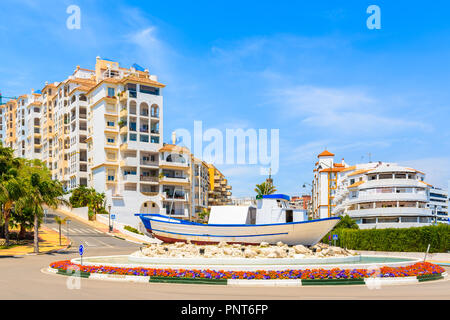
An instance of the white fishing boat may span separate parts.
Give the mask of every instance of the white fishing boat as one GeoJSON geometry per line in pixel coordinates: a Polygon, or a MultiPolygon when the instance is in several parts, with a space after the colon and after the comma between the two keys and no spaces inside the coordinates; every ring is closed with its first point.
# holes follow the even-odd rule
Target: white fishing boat
{"type": "Polygon", "coordinates": [[[224,241],[228,243],[257,244],[264,242],[275,244],[280,241],[286,244],[293,245],[299,244],[311,246],[318,242],[339,222],[340,218],[336,217],[314,220],[308,220],[306,210],[295,210],[289,207],[289,197],[281,194],[267,195],[257,198],[256,205],[242,206],[212,206],[209,218],[208,225],[174,218],[158,214],[134,214],[140,217],[147,231],[157,238],[165,242],[185,242],[189,240],[193,243],[200,244],[212,244],[224,241]]]}

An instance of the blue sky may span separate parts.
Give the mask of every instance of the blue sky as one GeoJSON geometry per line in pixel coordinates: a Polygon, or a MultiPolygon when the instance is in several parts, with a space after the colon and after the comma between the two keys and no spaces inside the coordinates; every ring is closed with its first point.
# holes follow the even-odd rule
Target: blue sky
{"type": "MultiPolygon", "coordinates": [[[[127,66],[137,63],[147,68],[167,85],[164,94],[164,140],[168,142],[172,131],[178,128],[193,129],[194,120],[202,120],[204,129],[217,128],[225,132],[226,128],[280,129],[280,169],[273,179],[279,191],[291,195],[308,192],[301,185],[312,180],[312,169],[318,155],[325,147],[350,164],[368,161],[370,152],[372,161],[389,161],[412,166],[427,173],[428,182],[447,189],[450,176],[450,91],[448,87],[450,75],[450,29],[448,1],[281,1],[225,1],[60,1],[2,0],[0,88],[3,95],[17,95],[42,87],[45,81],[59,81],[72,73],[77,65],[93,69],[96,56],[107,57],[127,66]],[[81,30],[66,29],[66,8],[73,3],[81,8],[81,30]],[[377,4],[381,10],[381,30],[369,30],[366,26],[367,6],[377,4]]],[[[264,181],[256,165],[224,165],[219,167],[228,176],[235,196],[252,196],[255,184],[264,181]]]]}

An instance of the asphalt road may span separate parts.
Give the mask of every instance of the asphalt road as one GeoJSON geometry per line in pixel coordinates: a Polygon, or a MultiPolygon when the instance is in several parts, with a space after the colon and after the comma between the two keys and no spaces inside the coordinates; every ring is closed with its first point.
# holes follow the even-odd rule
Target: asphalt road
{"type": "MultiPolygon", "coordinates": [[[[269,288],[253,287],[237,287],[210,285],[167,284],[149,283],[135,283],[80,279],[80,289],[70,289],[68,282],[69,277],[42,272],[51,262],[78,257],[78,245],[82,242],[85,247],[85,256],[128,254],[138,249],[139,245],[115,238],[98,232],[82,222],[72,221],[69,226],[70,237],[75,244],[66,251],[57,253],[31,256],[0,258],[0,300],[15,299],[152,299],[161,300],[182,299],[205,300],[249,300],[280,299],[284,300],[293,299],[301,300],[342,299],[348,300],[369,299],[450,299],[450,279],[426,282],[413,285],[406,285],[384,286],[379,289],[370,289],[365,286],[327,286],[295,287],[273,287],[269,288]]],[[[48,226],[57,229],[57,225],[50,222],[50,216],[48,226]]]]}
{"type": "MultiPolygon", "coordinates": [[[[89,225],[84,223],[83,222],[69,217],[70,221],[68,224],[62,226],[62,233],[65,237],[68,235],[72,242],[72,250],[76,250],[80,244],[83,244],[86,254],[93,248],[102,249],[109,248],[113,249],[122,248],[138,248],[138,245],[116,238],[101,231],[96,230],[89,225]]],[[[44,225],[58,232],[58,224],[54,221],[55,214],[51,209],[44,220],[44,225]]],[[[63,218],[67,216],[61,213],[56,213],[63,218]]]]}

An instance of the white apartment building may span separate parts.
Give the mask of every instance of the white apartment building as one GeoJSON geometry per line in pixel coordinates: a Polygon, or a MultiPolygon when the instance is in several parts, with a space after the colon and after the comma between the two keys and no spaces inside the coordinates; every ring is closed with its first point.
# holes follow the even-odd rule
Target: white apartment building
{"type": "Polygon", "coordinates": [[[426,207],[430,208],[433,215],[433,220],[438,223],[450,223],[448,211],[448,203],[449,201],[448,196],[448,192],[439,188],[434,187],[430,187],[429,192],[429,201],[426,207]]]}
{"type": "MultiPolygon", "coordinates": [[[[94,70],[78,67],[66,80],[45,85],[43,89],[9,101],[0,107],[0,132],[3,145],[13,148],[15,156],[42,160],[51,171],[53,179],[61,181],[65,189],[69,191],[79,186],[93,187],[98,192],[106,194],[106,208],[111,207],[111,213],[115,213],[118,221],[134,226],[138,226],[139,220],[134,213],[157,213],[187,219],[209,206],[209,197],[212,166],[194,157],[188,149],[174,144],[163,144],[163,85],[147,70],[135,64],[130,68],[123,68],[117,62],[97,57],[94,70]]],[[[228,197],[231,193],[222,175],[221,189],[228,197]]]]}
{"type": "Polygon", "coordinates": [[[323,218],[329,216],[348,215],[356,221],[360,228],[399,228],[429,225],[434,222],[433,213],[429,207],[430,199],[430,190],[432,186],[425,182],[425,174],[415,169],[402,166],[395,163],[366,163],[349,166],[343,161],[339,163],[334,163],[332,153],[325,151],[319,155],[319,159],[314,170],[313,191],[313,210],[314,218],[323,218]]]}
{"type": "Polygon", "coordinates": [[[334,154],[326,150],[318,155],[318,160],[315,164],[315,167],[313,171],[314,175],[312,183],[312,217],[315,219],[321,219],[331,217],[332,213],[333,201],[337,186],[337,173],[346,167],[345,162],[339,163],[334,163],[334,154]]]}

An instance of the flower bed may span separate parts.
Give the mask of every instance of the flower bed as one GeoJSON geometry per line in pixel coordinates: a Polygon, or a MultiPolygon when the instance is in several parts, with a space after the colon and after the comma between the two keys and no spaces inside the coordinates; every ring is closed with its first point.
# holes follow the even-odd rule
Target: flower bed
{"type": "Polygon", "coordinates": [[[304,280],[331,279],[341,280],[362,279],[372,277],[403,277],[416,276],[420,277],[429,276],[439,276],[446,270],[438,265],[426,262],[419,262],[413,265],[404,267],[382,267],[377,270],[357,269],[333,269],[329,270],[321,269],[271,271],[261,270],[253,272],[247,271],[200,270],[170,269],[136,268],[129,268],[102,266],[82,266],[78,264],[74,264],[69,260],[53,262],[50,267],[56,269],[60,272],[64,272],[73,269],[89,274],[94,273],[120,275],[143,276],[185,279],[300,279],[304,280]]]}

